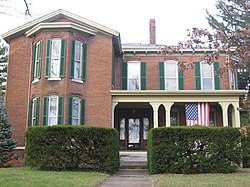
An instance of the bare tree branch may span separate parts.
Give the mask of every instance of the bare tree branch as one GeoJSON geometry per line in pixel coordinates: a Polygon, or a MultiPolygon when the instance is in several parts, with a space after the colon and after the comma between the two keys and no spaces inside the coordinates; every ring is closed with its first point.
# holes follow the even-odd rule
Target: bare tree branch
{"type": "Polygon", "coordinates": [[[30,9],[29,11],[29,6],[26,0],[24,0],[24,1],[26,8],[25,15],[27,15],[31,16],[30,9]]]}

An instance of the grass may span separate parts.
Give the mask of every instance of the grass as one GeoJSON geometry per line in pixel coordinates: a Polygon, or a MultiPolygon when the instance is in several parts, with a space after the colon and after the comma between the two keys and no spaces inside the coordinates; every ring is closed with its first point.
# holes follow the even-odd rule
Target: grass
{"type": "Polygon", "coordinates": [[[151,175],[151,178],[153,182],[156,187],[202,187],[246,187],[250,186],[250,169],[240,169],[240,170],[234,173],[228,174],[199,174],[193,175],[171,174],[165,174],[151,175]]]}
{"type": "Polygon", "coordinates": [[[61,172],[49,171],[42,171],[31,169],[27,167],[22,167],[18,168],[0,168],[0,186],[3,187],[53,187],[66,187],[70,186],[71,187],[91,187],[96,186],[109,177],[108,174],[92,172],[71,172],[65,171],[61,172]]]}

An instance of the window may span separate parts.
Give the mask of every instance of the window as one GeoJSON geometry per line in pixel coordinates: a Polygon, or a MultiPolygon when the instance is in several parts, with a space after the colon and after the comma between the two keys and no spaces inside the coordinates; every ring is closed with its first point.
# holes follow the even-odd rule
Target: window
{"type": "Polygon", "coordinates": [[[205,62],[201,62],[201,78],[202,90],[212,90],[214,89],[214,85],[213,66],[205,62]]]}
{"type": "Polygon", "coordinates": [[[179,72],[178,69],[178,63],[177,61],[169,60],[170,61],[160,62],[158,67],[159,69],[159,81],[160,89],[163,90],[183,90],[184,88],[184,83],[183,72],[179,72]]]}
{"type": "Polygon", "coordinates": [[[50,97],[49,100],[48,115],[48,126],[58,125],[57,124],[58,108],[58,97],[50,97]]]}
{"type": "Polygon", "coordinates": [[[122,65],[122,89],[125,90],[145,90],[146,88],[146,63],[144,62],[132,61],[130,62],[123,62],[122,65]]]}
{"type": "Polygon", "coordinates": [[[128,90],[140,90],[140,62],[129,62],[128,65],[128,81],[127,79],[128,83],[127,83],[128,85],[128,90]]]}
{"type": "Polygon", "coordinates": [[[46,64],[45,77],[52,78],[52,79],[59,78],[64,76],[65,56],[66,41],[63,39],[54,39],[50,40],[47,40],[46,57],[46,64]]]}
{"type": "Polygon", "coordinates": [[[214,62],[211,64],[205,63],[207,62],[201,61],[203,62],[196,62],[195,65],[195,70],[196,88],[198,90],[218,90],[220,89],[220,85],[219,68],[219,64],[218,62],[214,62]]]}
{"type": "Polygon", "coordinates": [[[32,57],[32,81],[37,80],[41,77],[41,71],[42,55],[42,41],[40,41],[34,44],[33,45],[32,54],[33,52],[32,57]]]}
{"type": "Polygon", "coordinates": [[[69,111],[68,119],[68,123],[71,125],[76,125],[85,124],[85,100],[77,97],[69,97],[69,107],[68,111],[69,111]]]}
{"type": "Polygon", "coordinates": [[[63,97],[61,96],[47,96],[45,97],[44,98],[44,104],[43,121],[43,125],[54,126],[52,125],[62,124],[63,120],[62,115],[63,117],[63,97]]]}
{"type": "Polygon", "coordinates": [[[164,68],[165,74],[165,89],[168,90],[177,90],[178,88],[177,89],[178,81],[178,71],[177,62],[169,61],[171,62],[165,62],[165,70],[164,68]]]}
{"type": "Polygon", "coordinates": [[[87,50],[86,44],[79,41],[74,40],[72,41],[71,50],[71,75],[70,75],[73,80],[85,80],[86,78],[86,48],[87,50]]]}
{"type": "Polygon", "coordinates": [[[28,126],[38,126],[39,124],[39,112],[40,102],[40,98],[38,97],[36,97],[31,100],[29,106],[30,104],[29,109],[29,115],[28,126]]]}

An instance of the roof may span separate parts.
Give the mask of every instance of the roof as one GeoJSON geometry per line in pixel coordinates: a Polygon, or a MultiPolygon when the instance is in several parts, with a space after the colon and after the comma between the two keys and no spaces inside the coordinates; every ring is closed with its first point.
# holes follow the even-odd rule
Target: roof
{"type": "MultiPolygon", "coordinates": [[[[92,34],[96,32],[101,32],[112,36],[114,45],[116,46],[116,53],[121,52],[121,45],[120,34],[119,32],[102,25],[72,13],[62,9],[59,9],[55,11],[45,15],[27,23],[13,29],[3,34],[2,33],[2,38],[7,41],[10,39],[22,34],[30,35],[34,32],[41,28],[45,28],[45,23],[49,24],[49,22],[53,22],[52,21],[62,17],[72,21],[75,22],[74,25],[68,23],[66,27],[73,27],[79,29],[77,30],[83,29],[84,32],[89,31],[91,31],[91,35],[92,34]]],[[[49,27],[48,24],[47,27],[49,27]]],[[[56,27],[56,25],[53,26],[56,27]]],[[[51,24],[50,27],[51,29],[51,24]]]]}

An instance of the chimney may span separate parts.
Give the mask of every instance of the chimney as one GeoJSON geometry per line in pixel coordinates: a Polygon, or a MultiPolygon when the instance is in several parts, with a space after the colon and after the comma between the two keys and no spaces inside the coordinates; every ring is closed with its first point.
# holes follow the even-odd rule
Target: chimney
{"type": "Polygon", "coordinates": [[[149,26],[150,40],[150,44],[156,44],[156,30],[155,23],[155,19],[150,19],[149,26]]]}

